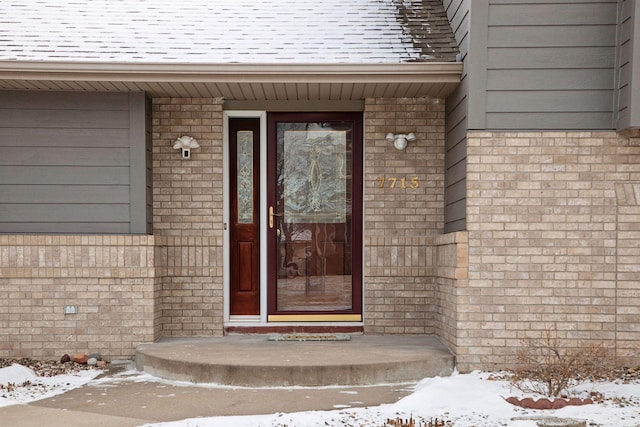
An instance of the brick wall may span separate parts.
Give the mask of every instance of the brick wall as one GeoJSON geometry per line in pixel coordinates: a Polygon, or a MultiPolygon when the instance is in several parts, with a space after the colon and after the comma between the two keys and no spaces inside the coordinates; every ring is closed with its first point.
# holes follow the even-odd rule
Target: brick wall
{"type": "Polygon", "coordinates": [[[158,274],[162,283],[161,304],[163,335],[192,336],[220,335],[223,330],[223,182],[223,116],[221,99],[201,98],[154,98],[152,108],[153,138],[153,210],[154,232],[158,239],[158,274]],[[198,141],[200,148],[192,150],[191,159],[183,160],[179,151],[172,148],[174,141],[184,135],[191,136],[198,141]]]}
{"type": "Polygon", "coordinates": [[[638,361],[640,346],[637,321],[640,310],[638,274],[640,270],[637,231],[640,225],[636,198],[621,199],[640,179],[640,142],[638,134],[627,137],[610,132],[489,133],[471,132],[468,136],[467,208],[469,244],[469,261],[468,286],[460,290],[458,309],[458,329],[465,332],[458,340],[458,369],[492,368],[509,364],[522,339],[539,336],[542,329],[556,326],[566,346],[574,346],[585,340],[599,340],[614,348],[621,359],[638,361]]]}
{"type": "Polygon", "coordinates": [[[448,347],[455,355],[458,351],[457,342],[458,338],[464,336],[467,332],[458,329],[458,304],[461,302],[459,296],[468,285],[468,237],[466,232],[456,232],[438,236],[433,239],[433,261],[434,269],[433,274],[435,298],[435,303],[433,308],[434,324],[434,332],[448,347]]]}
{"type": "MultiPolygon", "coordinates": [[[[427,333],[433,331],[432,321],[434,300],[431,237],[441,232],[443,218],[444,106],[437,99],[379,99],[366,101],[365,114],[365,314],[368,333],[427,333]],[[398,151],[384,138],[390,132],[414,132],[418,138],[404,152],[398,151]],[[381,189],[375,179],[382,176],[397,178],[396,188],[390,188],[390,181],[381,189]],[[420,184],[416,189],[409,188],[412,177],[420,184]],[[407,188],[401,189],[403,177],[407,188]]],[[[158,236],[161,258],[158,265],[163,284],[162,305],[163,335],[204,335],[222,333],[222,292],[222,101],[215,99],[161,98],[153,100],[154,233],[158,236]],[[199,141],[201,148],[193,151],[191,160],[184,162],[172,147],[173,140],[186,133],[199,141]]]]}
{"type": "Polygon", "coordinates": [[[434,292],[431,238],[440,233],[443,227],[444,175],[444,103],[437,99],[420,98],[416,99],[369,99],[365,101],[364,167],[364,282],[365,332],[385,334],[421,334],[434,332],[433,320],[434,292]],[[398,151],[385,137],[388,132],[399,133],[414,132],[417,138],[403,151],[398,151]],[[420,186],[411,189],[409,182],[415,177],[420,186]],[[380,178],[386,178],[382,188],[380,178]],[[404,177],[406,188],[401,188],[404,177]]]}
{"type": "Polygon", "coordinates": [[[64,354],[98,352],[107,358],[132,357],[137,343],[149,342],[158,337],[154,303],[156,292],[154,273],[154,236],[57,236],[3,235],[0,239],[0,349],[0,357],[36,357],[57,359],[64,354]],[[77,314],[64,314],[64,308],[67,304],[77,307],[77,314]]]}
{"type": "Polygon", "coordinates": [[[617,301],[616,314],[616,348],[622,364],[632,366],[637,363],[640,356],[640,240],[640,181],[616,183],[616,198],[618,203],[617,216],[616,290],[617,301]]]}

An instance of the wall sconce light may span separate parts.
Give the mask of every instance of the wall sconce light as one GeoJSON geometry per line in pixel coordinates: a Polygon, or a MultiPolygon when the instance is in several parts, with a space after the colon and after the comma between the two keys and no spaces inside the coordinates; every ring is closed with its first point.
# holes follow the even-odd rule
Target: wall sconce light
{"type": "Polygon", "coordinates": [[[197,141],[193,138],[189,136],[182,136],[176,140],[173,146],[174,149],[181,149],[183,159],[190,159],[191,155],[191,149],[199,148],[200,146],[197,141]]]}
{"type": "Polygon", "coordinates": [[[408,142],[416,140],[416,138],[413,132],[406,134],[399,134],[389,133],[386,135],[386,139],[391,142],[393,142],[395,148],[399,150],[404,150],[406,147],[408,142]]]}

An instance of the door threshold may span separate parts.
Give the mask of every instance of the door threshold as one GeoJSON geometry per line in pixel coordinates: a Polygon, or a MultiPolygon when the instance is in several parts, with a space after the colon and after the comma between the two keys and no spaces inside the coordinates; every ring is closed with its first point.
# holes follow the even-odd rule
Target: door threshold
{"type": "Polygon", "coordinates": [[[354,322],[358,322],[362,321],[362,314],[290,314],[282,315],[272,314],[267,316],[267,320],[270,322],[344,322],[349,321],[354,322]]]}
{"type": "Polygon", "coordinates": [[[270,325],[252,326],[243,326],[235,325],[233,326],[226,326],[224,330],[225,335],[240,334],[277,334],[306,333],[319,334],[324,333],[328,334],[343,333],[353,333],[360,334],[364,333],[364,327],[360,325],[282,325],[274,326],[270,325]]]}
{"type": "Polygon", "coordinates": [[[261,316],[259,315],[233,315],[229,317],[229,323],[257,323],[262,321],[261,316]]]}

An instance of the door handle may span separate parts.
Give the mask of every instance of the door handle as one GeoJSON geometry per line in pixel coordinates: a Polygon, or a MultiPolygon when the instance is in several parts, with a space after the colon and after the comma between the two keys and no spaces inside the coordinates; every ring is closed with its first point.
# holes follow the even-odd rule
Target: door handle
{"type": "Polygon", "coordinates": [[[274,209],[273,206],[270,206],[269,209],[269,227],[271,230],[274,226],[274,217],[281,217],[284,215],[282,214],[278,214],[274,213],[274,209]]]}

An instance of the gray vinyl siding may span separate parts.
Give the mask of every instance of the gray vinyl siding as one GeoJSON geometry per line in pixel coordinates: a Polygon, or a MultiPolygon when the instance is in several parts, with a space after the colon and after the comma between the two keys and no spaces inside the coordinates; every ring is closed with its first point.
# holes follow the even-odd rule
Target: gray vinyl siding
{"type": "Polygon", "coordinates": [[[620,32],[618,57],[619,71],[619,88],[617,126],[617,130],[621,131],[627,129],[640,127],[640,9],[634,0],[622,0],[620,11],[620,32]]]}
{"type": "MultiPolygon", "coordinates": [[[[446,140],[445,163],[445,205],[444,232],[463,231],[466,227],[466,135],[468,127],[467,113],[468,109],[468,77],[467,69],[465,65],[461,79],[461,83],[456,90],[446,101],[446,140]]],[[[464,62],[467,58],[470,44],[469,31],[469,21],[471,0],[445,0],[443,3],[460,50],[460,60],[464,62]]]]}
{"type": "Polygon", "coordinates": [[[618,0],[601,1],[589,0],[554,0],[536,1],[514,0],[481,0],[474,4],[473,19],[486,19],[485,30],[473,34],[478,40],[478,53],[486,53],[474,58],[471,66],[477,80],[472,83],[469,117],[469,129],[506,130],[564,130],[577,129],[594,130],[614,128],[615,84],[618,0]],[[481,10],[484,2],[486,9],[481,10]]]}
{"type": "Polygon", "coordinates": [[[150,183],[148,176],[150,140],[148,133],[148,106],[144,93],[96,93],[5,91],[0,93],[0,233],[99,233],[144,234],[150,231],[149,211],[150,183]]]}

